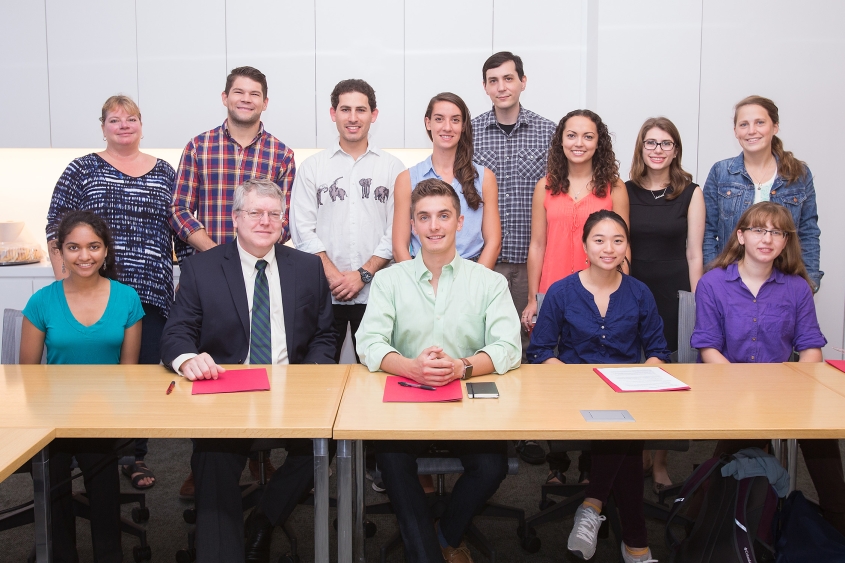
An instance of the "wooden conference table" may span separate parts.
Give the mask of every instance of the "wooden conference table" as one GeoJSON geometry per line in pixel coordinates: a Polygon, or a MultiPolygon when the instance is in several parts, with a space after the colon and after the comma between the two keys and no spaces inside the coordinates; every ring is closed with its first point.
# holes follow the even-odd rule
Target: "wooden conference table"
{"type": "MultiPolygon", "coordinates": [[[[464,401],[451,403],[382,403],[385,373],[369,373],[364,366],[352,366],[332,434],[338,442],[338,483],[339,563],[363,560],[363,495],[363,472],[356,461],[356,480],[353,484],[352,462],[341,463],[341,452],[361,452],[357,441],[368,439],[481,439],[514,440],[527,438],[552,440],[593,439],[644,439],[845,438],[845,382],[840,387],[841,395],[817,379],[784,364],[669,364],[661,367],[690,386],[692,391],[661,393],[616,393],[592,371],[593,365],[527,365],[501,376],[482,376],[472,381],[495,381],[500,392],[499,400],[467,400],[464,387],[464,401]],[[586,422],[579,411],[587,409],[627,409],[635,422],[586,422]]],[[[826,374],[825,366],[816,365],[819,372],[826,374]]]]}
{"type": "MultiPolygon", "coordinates": [[[[158,366],[94,366],[2,365],[0,369],[0,435],[23,436],[33,428],[48,427],[49,437],[41,437],[24,447],[30,454],[53,438],[75,437],[130,438],[141,436],[155,438],[308,438],[314,441],[315,488],[315,557],[318,562],[329,562],[328,495],[329,441],[350,365],[291,366],[268,366],[271,389],[268,393],[239,393],[191,396],[192,383],[158,366]],[[166,394],[167,386],[175,379],[176,385],[170,396],[166,394]]],[[[38,561],[50,561],[51,549],[48,534],[38,526],[36,537],[38,561]]],[[[43,473],[36,472],[34,478],[36,491],[48,488],[43,473]]],[[[49,449],[48,445],[40,452],[46,469],[49,449]]],[[[225,366],[234,370],[243,366],[225,366]]]]}

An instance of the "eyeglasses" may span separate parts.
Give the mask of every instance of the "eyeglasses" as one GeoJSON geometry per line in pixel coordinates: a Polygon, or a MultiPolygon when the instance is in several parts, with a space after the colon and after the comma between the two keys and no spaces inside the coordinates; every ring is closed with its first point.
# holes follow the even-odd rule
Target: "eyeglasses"
{"type": "Polygon", "coordinates": [[[659,142],[653,139],[648,139],[643,142],[645,148],[649,150],[655,150],[659,146],[665,151],[669,151],[673,149],[676,143],[670,140],[666,140],[659,142]]]}
{"type": "Polygon", "coordinates": [[[772,238],[776,239],[787,238],[788,232],[780,230],[774,229],[766,229],[758,227],[749,227],[741,230],[752,233],[756,237],[763,238],[767,232],[769,234],[773,237],[772,238]]]}
{"type": "Polygon", "coordinates": [[[243,214],[247,216],[250,220],[255,221],[261,220],[267,215],[272,222],[277,222],[282,220],[282,213],[278,211],[271,211],[249,210],[240,210],[243,214]]]}

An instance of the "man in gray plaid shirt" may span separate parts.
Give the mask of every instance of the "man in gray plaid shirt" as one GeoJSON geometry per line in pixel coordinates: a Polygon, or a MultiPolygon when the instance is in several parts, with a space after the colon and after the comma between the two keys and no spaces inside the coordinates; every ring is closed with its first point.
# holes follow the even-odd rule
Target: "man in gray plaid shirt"
{"type": "MultiPolygon", "coordinates": [[[[536,183],[545,175],[548,149],[557,124],[522,107],[519,98],[527,83],[521,58],[509,52],[499,52],[489,57],[482,67],[483,85],[493,104],[493,109],[472,119],[474,150],[474,161],[494,172],[499,184],[499,211],[501,218],[502,246],[495,271],[505,276],[517,311],[521,314],[527,305],[528,295],[527,257],[531,234],[531,217],[532,199],[536,183]]],[[[519,443],[520,454],[526,462],[539,464],[545,462],[545,451],[536,441],[519,443]]],[[[528,334],[522,331],[523,356],[528,344],[528,334]]]]}

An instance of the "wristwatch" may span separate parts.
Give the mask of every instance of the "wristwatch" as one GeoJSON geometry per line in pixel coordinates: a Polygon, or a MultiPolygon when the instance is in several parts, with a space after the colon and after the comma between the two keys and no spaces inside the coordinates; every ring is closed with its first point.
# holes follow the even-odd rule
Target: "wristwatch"
{"type": "Polygon", "coordinates": [[[373,274],[368,271],[362,267],[358,269],[362,282],[366,284],[371,282],[373,278],[373,274]]]}
{"type": "Polygon", "coordinates": [[[473,373],[473,366],[467,358],[461,358],[462,363],[463,361],[464,367],[463,372],[461,378],[463,380],[467,380],[471,378],[473,373]]]}

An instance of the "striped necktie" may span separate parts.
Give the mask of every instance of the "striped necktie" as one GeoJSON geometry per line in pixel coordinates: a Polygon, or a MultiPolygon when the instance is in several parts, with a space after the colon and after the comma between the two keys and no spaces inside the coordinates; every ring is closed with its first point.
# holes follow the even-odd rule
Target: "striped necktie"
{"type": "Polygon", "coordinates": [[[265,272],[268,262],[262,259],[257,261],[255,266],[258,271],[255,280],[251,324],[250,349],[250,364],[271,364],[271,338],[270,315],[269,286],[265,272]]]}

